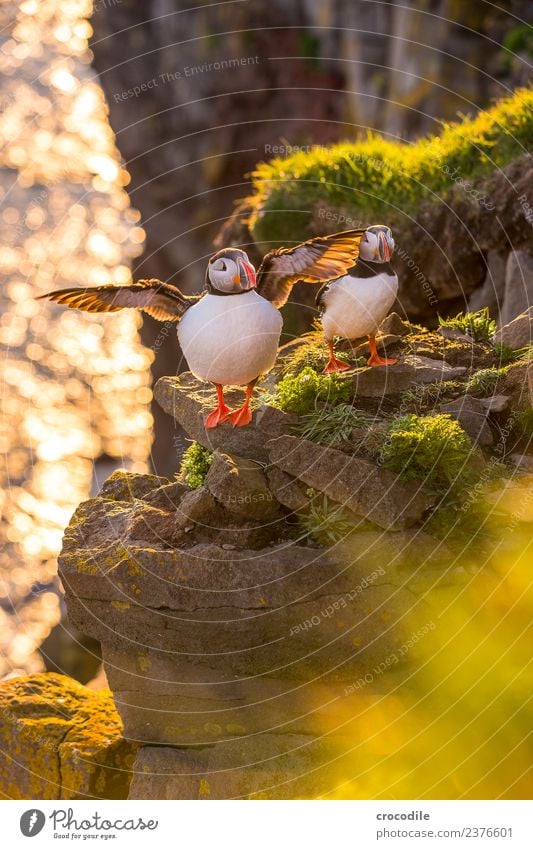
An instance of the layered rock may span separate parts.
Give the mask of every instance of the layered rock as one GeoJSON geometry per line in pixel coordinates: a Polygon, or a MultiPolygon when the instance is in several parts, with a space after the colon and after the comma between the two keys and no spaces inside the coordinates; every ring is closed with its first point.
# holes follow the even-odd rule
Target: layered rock
{"type": "MultiPolygon", "coordinates": [[[[392,650],[404,632],[404,610],[412,610],[411,621],[428,618],[428,605],[421,597],[427,585],[449,581],[441,567],[447,556],[446,547],[416,530],[408,536],[394,535],[394,542],[380,532],[365,532],[329,551],[303,546],[289,540],[261,550],[229,550],[211,542],[181,548],[132,540],[128,535],[128,518],[135,504],[98,498],[81,506],[66,534],[60,566],[71,620],[80,628],[100,640],[108,677],[127,736],[138,741],[178,745],[202,745],[275,728],[280,721],[286,732],[313,734],[326,692],[339,689],[392,650]],[[418,536],[427,548],[423,558],[416,565],[412,558],[418,536]],[[304,710],[314,703],[314,714],[304,710]]],[[[327,721],[335,721],[328,709],[327,721]]]]}
{"type": "Polygon", "coordinates": [[[268,443],[271,461],[280,468],[312,487],[322,491],[333,500],[345,506],[357,516],[366,518],[386,530],[400,529],[416,523],[434,502],[435,498],[423,488],[421,482],[402,483],[397,476],[373,463],[366,462],[359,457],[351,457],[342,452],[293,436],[282,436],[268,443]]]}

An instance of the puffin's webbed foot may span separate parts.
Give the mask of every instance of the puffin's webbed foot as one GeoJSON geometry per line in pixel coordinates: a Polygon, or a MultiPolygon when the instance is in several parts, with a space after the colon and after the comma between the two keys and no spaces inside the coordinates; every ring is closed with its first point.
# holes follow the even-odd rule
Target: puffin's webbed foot
{"type": "Polygon", "coordinates": [[[376,342],[374,336],[369,336],[370,357],[367,361],[367,365],[375,367],[378,366],[385,366],[397,364],[398,360],[397,358],[383,358],[378,354],[376,342]]]}
{"type": "Polygon", "coordinates": [[[252,420],[252,413],[249,407],[249,404],[245,402],[242,407],[230,413],[227,419],[234,427],[242,427],[249,424],[252,420]]]}
{"type": "Polygon", "coordinates": [[[334,353],[334,345],[333,341],[328,342],[329,350],[329,359],[323,371],[323,374],[329,374],[348,370],[352,367],[349,364],[337,358],[334,353]]]}
{"type": "Polygon", "coordinates": [[[367,366],[383,366],[394,365],[398,363],[398,358],[383,358],[378,355],[375,356],[370,356],[367,362],[367,366]]]}
{"type": "Polygon", "coordinates": [[[205,426],[207,429],[214,428],[228,420],[229,415],[231,412],[229,408],[224,404],[223,406],[217,408],[208,415],[205,421],[205,426]]]}
{"type": "Polygon", "coordinates": [[[332,359],[331,356],[323,371],[323,374],[327,374],[339,372],[349,370],[351,365],[334,357],[332,359]]]}
{"type": "Polygon", "coordinates": [[[208,430],[214,428],[226,421],[231,411],[225,403],[224,399],[222,386],[215,384],[218,397],[218,407],[208,415],[205,421],[205,426],[208,430]]]}
{"type": "Polygon", "coordinates": [[[251,423],[252,419],[252,413],[250,409],[250,400],[257,380],[255,380],[247,386],[244,404],[236,410],[230,413],[227,419],[234,427],[242,427],[251,423]]]}

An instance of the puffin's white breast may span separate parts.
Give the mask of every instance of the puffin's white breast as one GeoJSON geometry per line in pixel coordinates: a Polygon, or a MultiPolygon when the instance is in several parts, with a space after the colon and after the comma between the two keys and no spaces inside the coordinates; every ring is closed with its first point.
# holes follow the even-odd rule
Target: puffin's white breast
{"type": "Polygon", "coordinates": [[[326,339],[331,340],[336,335],[346,339],[354,339],[367,335],[374,335],[380,323],[388,313],[396,298],[398,290],[398,279],[395,274],[390,275],[383,272],[372,277],[363,278],[346,275],[332,282],[322,296],[324,307],[322,322],[326,339]]]}
{"type": "Polygon", "coordinates": [[[245,293],[225,296],[207,294],[186,312],[178,325],[178,339],[190,369],[199,379],[225,385],[246,385],[272,367],[276,358],[282,326],[282,319],[278,310],[270,302],[251,290],[245,293]]]}

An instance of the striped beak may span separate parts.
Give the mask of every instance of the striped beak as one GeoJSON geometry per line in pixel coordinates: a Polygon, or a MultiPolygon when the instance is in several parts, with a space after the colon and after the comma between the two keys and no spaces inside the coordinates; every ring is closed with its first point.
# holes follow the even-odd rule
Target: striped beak
{"type": "Polygon", "coordinates": [[[378,232],[378,247],[380,259],[383,262],[388,262],[391,258],[391,250],[387,238],[383,232],[378,232]]]}
{"type": "Polygon", "coordinates": [[[256,273],[253,266],[242,259],[238,259],[237,262],[239,268],[240,284],[243,290],[249,290],[256,287],[256,273]]]}

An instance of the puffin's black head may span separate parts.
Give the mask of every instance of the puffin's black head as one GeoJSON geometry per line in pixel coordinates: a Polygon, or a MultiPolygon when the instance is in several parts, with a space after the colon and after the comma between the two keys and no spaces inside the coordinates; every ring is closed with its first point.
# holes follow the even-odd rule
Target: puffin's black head
{"type": "Polygon", "coordinates": [[[373,225],[365,230],[360,243],[359,250],[359,256],[362,260],[380,263],[385,263],[390,261],[395,245],[391,230],[387,225],[373,225]]]}
{"type": "Polygon", "coordinates": [[[210,258],[206,273],[206,290],[228,294],[235,294],[252,289],[256,286],[256,272],[247,255],[243,250],[236,248],[226,248],[219,251],[210,258]]]}

